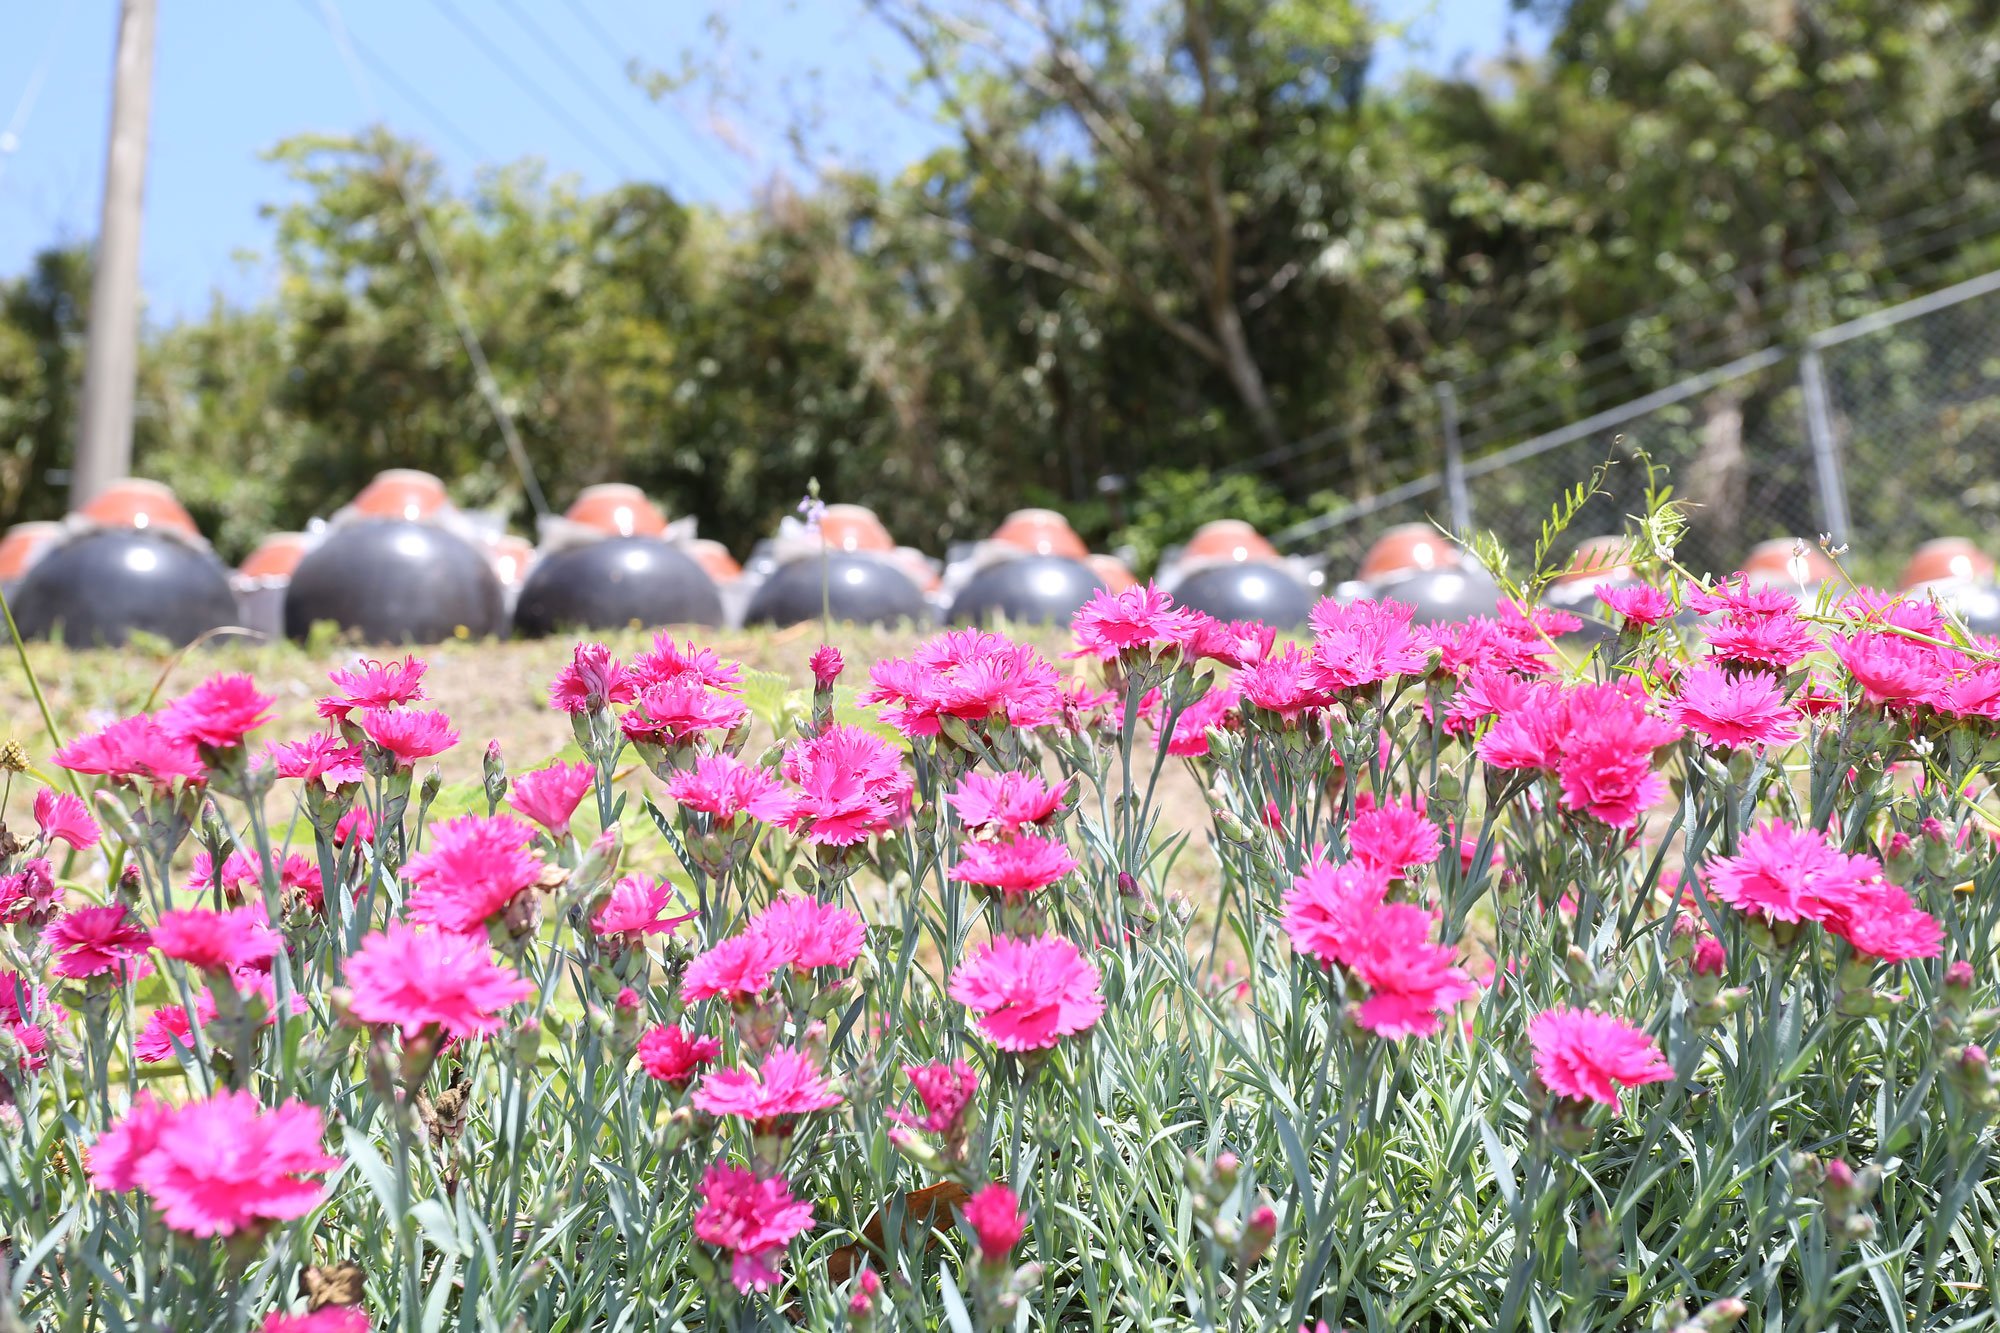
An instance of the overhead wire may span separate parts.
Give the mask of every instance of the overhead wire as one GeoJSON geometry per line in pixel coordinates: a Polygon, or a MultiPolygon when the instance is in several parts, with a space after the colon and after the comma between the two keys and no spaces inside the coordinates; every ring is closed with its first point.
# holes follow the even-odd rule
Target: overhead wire
{"type": "MultiPolygon", "coordinates": [[[[393,66],[350,33],[348,37],[356,56],[425,118],[477,161],[494,161],[498,157],[460,127],[397,73],[393,66]]],[[[323,26],[326,22],[326,16],[314,0],[296,0],[297,4],[323,26]]]]}
{"type": "Polygon", "coordinates": [[[74,0],[64,0],[51,27],[16,106],[4,130],[0,132],[0,175],[4,175],[6,164],[19,149],[20,139],[38,101],[55,53],[66,30],[74,0]]]}
{"type": "Polygon", "coordinates": [[[660,165],[670,181],[685,174],[683,168],[661,151],[657,138],[646,133],[628,112],[607,95],[563,50],[553,37],[523,11],[516,0],[499,0],[501,5],[515,21],[563,71],[577,85],[636,142],[640,144],[660,165]]]}
{"type": "Polygon", "coordinates": [[[623,178],[640,179],[644,173],[635,171],[582,121],[578,120],[560,100],[555,98],[504,51],[482,28],[468,20],[451,0],[431,0],[432,4],[501,71],[606,164],[623,178]]]}
{"type": "MultiPolygon", "coordinates": [[[[709,136],[686,124],[684,116],[669,113],[667,107],[656,98],[654,103],[682,132],[699,154],[725,176],[730,184],[740,186],[745,173],[743,166],[716,149],[709,136]]],[[[566,8],[606,54],[622,69],[630,58],[616,39],[582,0],[563,0],[566,8]]]]}
{"type": "MultiPolygon", "coordinates": [[[[477,385],[502,434],[503,441],[538,519],[551,512],[517,429],[426,216],[420,200],[415,197],[404,173],[397,172],[394,179],[411,223],[449,311],[462,344],[474,368],[477,385]]],[[[320,0],[326,24],[371,119],[377,116],[374,94],[347,32],[336,0],[320,0]]]]}

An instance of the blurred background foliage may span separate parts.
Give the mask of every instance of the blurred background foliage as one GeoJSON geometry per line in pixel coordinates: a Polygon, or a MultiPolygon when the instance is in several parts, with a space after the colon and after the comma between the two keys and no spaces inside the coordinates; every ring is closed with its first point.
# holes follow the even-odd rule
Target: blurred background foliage
{"type": "MultiPolygon", "coordinates": [[[[142,375],[137,469],[172,482],[226,555],[332,509],[386,465],[438,471],[463,503],[529,511],[412,224],[414,199],[456,280],[543,485],[557,508],[592,481],[634,481],[740,552],[773,527],[816,475],[829,497],[872,504],[902,540],[937,550],[1026,503],[1060,506],[1093,541],[1129,541],[1145,560],[1207,518],[1236,513],[1269,527],[1388,485],[1430,437],[1343,428],[1379,419],[1427,420],[1436,381],[1471,377],[1518,402],[1573,409],[1599,390],[1641,393],[1774,335],[1794,335],[1907,292],[1910,220],[1994,195],[2000,182],[2000,0],[1531,0],[1556,33],[1548,53],[1457,76],[1368,77],[1379,32],[1367,8],[1340,0],[872,0],[921,59],[927,99],[955,128],[955,145],[892,176],[773,181],[743,213],[690,208],[652,184],[589,195],[525,162],[454,188],[419,144],[386,136],[292,139],[272,151],[305,193],[274,214],[280,282],[269,301],[148,330],[142,375]]],[[[59,514],[81,369],[88,254],[59,248],[0,286],[0,523],[59,514]]],[[[1994,241],[1932,227],[1926,276],[1995,266],[1994,241]]]]}

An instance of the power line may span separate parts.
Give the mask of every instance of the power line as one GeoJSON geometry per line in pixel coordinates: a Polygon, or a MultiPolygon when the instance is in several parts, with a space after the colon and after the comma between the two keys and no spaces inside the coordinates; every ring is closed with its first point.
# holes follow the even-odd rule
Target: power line
{"type": "MultiPolygon", "coordinates": [[[[486,149],[442,112],[396,72],[394,68],[351,34],[347,34],[347,40],[357,57],[428,120],[477,161],[498,161],[497,156],[486,149]]],[[[324,26],[327,21],[324,12],[311,0],[296,0],[298,5],[324,26]]]]}
{"type": "Polygon", "coordinates": [[[623,178],[638,179],[643,173],[633,171],[622,159],[517,64],[482,30],[470,21],[448,0],[431,1],[455,27],[513,81],[567,128],[581,142],[623,178]]]}
{"type": "Polygon", "coordinates": [[[0,174],[4,174],[7,161],[19,148],[20,136],[25,130],[44,85],[49,67],[66,28],[73,5],[72,0],[64,0],[44,43],[21,96],[4,130],[0,132],[0,174]]]}
{"type": "Polygon", "coordinates": [[[579,87],[654,157],[670,179],[683,174],[679,165],[660,151],[657,139],[641,129],[630,115],[612,99],[570,59],[555,40],[526,14],[514,0],[500,0],[501,4],[523,30],[527,32],[579,87]]]}
{"type": "MultiPolygon", "coordinates": [[[[620,69],[626,68],[629,58],[616,40],[581,0],[564,0],[564,5],[620,69]]],[[[710,164],[714,166],[734,185],[741,185],[743,167],[717,151],[707,136],[682,123],[685,118],[670,114],[669,120],[682,130],[683,135],[710,164]]],[[[665,115],[668,109],[657,99],[654,103],[665,115]]]]}
{"type": "MultiPolygon", "coordinates": [[[[475,373],[477,385],[500,429],[504,443],[538,518],[551,512],[513,420],[420,203],[411,190],[405,173],[397,170],[393,177],[409,218],[475,373]]],[[[340,15],[336,0],[320,0],[326,23],[371,118],[376,115],[373,95],[340,15]]]]}

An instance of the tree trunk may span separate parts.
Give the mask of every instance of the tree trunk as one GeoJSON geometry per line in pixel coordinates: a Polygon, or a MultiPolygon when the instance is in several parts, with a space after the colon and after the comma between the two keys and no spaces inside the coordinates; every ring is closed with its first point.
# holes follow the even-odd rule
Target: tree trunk
{"type": "Polygon", "coordinates": [[[1249,348],[1239,313],[1233,303],[1222,303],[1211,308],[1211,321],[1222,353],[1223,367],[1236,391],[1251,415],[1263,444],[1268,449],[1280,448],[1286,442],[1259,367],[1249,348]]]}

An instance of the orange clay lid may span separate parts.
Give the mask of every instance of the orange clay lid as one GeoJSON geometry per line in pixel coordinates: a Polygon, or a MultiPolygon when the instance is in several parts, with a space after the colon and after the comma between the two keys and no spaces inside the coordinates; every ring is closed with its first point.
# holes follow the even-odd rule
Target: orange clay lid
{"type": "Polygon", "coordinates": [[[667,526],[666,516],[639,487],[624,483],[605,483],[587,487],[581,491],[564,516],[574,522],[619,536],[659,536],[667,526]]]}
{"type": "Polygon", "coordinates": [[[1277,549],[1245,520],[1223,519],[1205,524],[1197,530],[1185,548],[1184,557],[1208,559],[1231,559],[1237,561],[1275,561],[1280,558],[1277,549]]]}
{"type": "Polygon", "coordinates": [[[267,535],[242,563],[238,572],[246,578],[289,578],[306,553],[308,542],[304,534],[295,532],[280,532],[267,535]]]}
{"type": "Polygon", "coordinates": [[[863,506],[848,504],[827,505],[820,523],[821,536],[830,549],[840,551],[866,551],[889,553],[896,547],[887,530],[873,511],[863,506]]]}
{"type": "Polygon", "coordinates": [[[1110,592],[1117,593],[1137,585],[1138,581],[1122,561],[1108,554],[1092,553],[1084,558],[1088,567],[1102,579],[1110,592]]]}
{"type": "Polygon", "coordinates": [[[990,540],[1036,554],[1061,556],[1082,561],[1088,553],[1087,547],[1062,514],[1046,508],[1028,508],[1011,512],[994,532],[990,540]]]}
{"type": "Polygon", "coordinates": [[[713,581],[719,584],[730,582],[740,577],[742,573],[741,566],[722,543],[713,539],[695,539],[688,544],[688,553],[713,581]]]}
{"type": "Polygon", "coordinates": [[[170,487],[158,481],[128,477],[111,482],[77,512],[102,526],[138,529],[163,528],[194,537],[200,536],[197,527],[170,487]]]}
{"type": "MultiPolygon", "coordinates": [[[[1801,542],[1792,538],[1778,538],[1758,543],[1751,551],[1741,570],[1755,579],[1775,582],[1796,583],[1790,566],[1801,542]]],[[[1805,542],[1803,556],[1806,568],[1805,585],[1810,586],[1822,583],[1837,576],[1837,570],[1829,558],[1813,543],[1805,542]]]]}
{"type": "Polygon", "coordinates": [[[59,538],[63,531],[61,523],[46,521],[30,521],[12,525],[0,539],[0,582],[9,582],[20,577],[27,569],[35,556],[59,538]]]}
{"type": "Polygon", "coordinates": [[[1995,561],[1968,539],[1957,537],[1933,539],[1921,545],[1906,564],[1899,581],[1899,590],[1907,590],[1920,584],[1951,580],[1991,580],[1995,573],[1995,561]]]}
{"type": "Polygon", "coordinates": [[[1605,579],[1631,577],[1629,557],[1632,544],[1628,538],[1612,535],[1589,537],[1579,544],[1566,571],[1555,578],[1554,583],[1560,586],[1586,581],[1601,581],[1605,579]]]}
{"type": "Polygon", "coordinates": [[[398,518],[413,521],[421,520],[435,513],[447,504],[447,496],[443,481],[429,473],[412,469],[391,469],[380,472],[356,497],[352,505],[358,513],[377,518],[398,518]]]}
{"type": "Polygon", "coordinates": [[[1427,525],[1414,523],[1396,526],[1378,538],[1370,548],[1359,571],[1359,578],[1364,581],[1372,581],[1401,574],[1459,567],[1462,563],[1458,546],[1427,525]]]}

